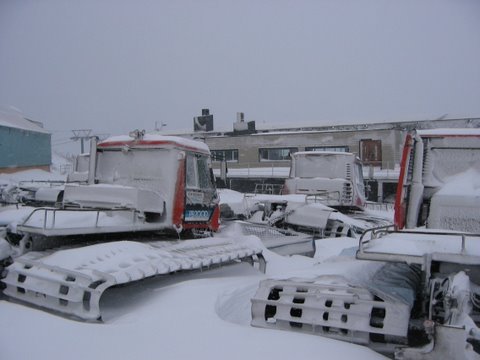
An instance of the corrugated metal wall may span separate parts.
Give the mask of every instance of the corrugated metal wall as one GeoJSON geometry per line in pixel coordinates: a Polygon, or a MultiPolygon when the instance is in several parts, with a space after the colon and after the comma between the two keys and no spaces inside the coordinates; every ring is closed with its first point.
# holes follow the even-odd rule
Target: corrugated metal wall
{"type": "Polygon", "coordinates": [[[50,166],[51,162],[51,134],[42,133],[8,127],[0,126],[0,168],[25,167],[50,166]]]}

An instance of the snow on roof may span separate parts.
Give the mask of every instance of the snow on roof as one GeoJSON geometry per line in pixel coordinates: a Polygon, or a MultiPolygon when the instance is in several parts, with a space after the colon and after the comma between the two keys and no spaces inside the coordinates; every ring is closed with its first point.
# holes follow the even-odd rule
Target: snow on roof
{"type": "Polygon", "coordinates": [[[152,147],[163,145],[172,145],[188,149],[209,153],[209,148],[205,143],[198,141],[176,136],[168,136],[153,134],[145,134],[142,139],[134,140],[136,139],[128,135],[114,136],[108,138],[98,144],[99,147],[111,147],[127,145],[154,146],[152,147]]]}
{"type": "Polygon", "coordinates": [[[437,128],[439,129],[417,130],[416,132],[419,136],[423,136],[427,137],[430,136],[480,136],[480,128],[437,128]]]}
{"type": "MultiPolygon", "coordinates": [[[[333,120],[323,119],[325,120],[281,122],[269,122],[255,121],[255,126],[257,133],[247,135],[255,135],[259,136],[266,135],[299,134],[317,132],[332,132],[368,130],[372,126],[385,126],[395,124],[412,123],[416,123],[420,124],[424,122],[442,120],[442,121],[455,120],[478,119],[478,117],[473,117],[462,114],[454,114],[448,118],[439,118],[434,116],[430,118],[419,118],[415,117],[398,119],[373,119],[375,118],[333,120]]],[[[215,136],[224,133],[233,133],[232,125],[221,123],[212,131],[202,131],[196,132],[191,129],[162,130],[162,134],[169,135],[188,135],[193,136],[196,134],[200,136],[215,136]]]]}
{"type": "Polygon", "coordinates": [[[306,151],[294,152],[296,153],[292,154],[293,156],[302,155],[314,155],[312,156],[321,155],[333,155],[350,156],[354,156],[354,154],[349,152],[333,151],[323,151],[317,150],[315,151],[306,151]]]}
{"type": "Polygon", "coordinates": [[[434,115],[427,117],[411,116],[403,117],[400,119],[396,117],[381,118],[369,117],[345,118],[323,119],[300,121],[297,119],[292,119],[292,121],[274,122],[270,122],[256,121],[256,130],[290,129],[319,128],[343,126],[384,125],[402,123],[419,123],[431,121],[443,120],[478,119],[478,117],[467,114],[459,113],[448,114],[448,117],[434,115]]]}
{"type": "Polygon", "coordinates": [[[26,119],[21,113],[21,112],[10,109],[0,108],[0,126],[19,129],[36,132],[48,134],[49,132],[38,125],[39,123],[26,119]]]}

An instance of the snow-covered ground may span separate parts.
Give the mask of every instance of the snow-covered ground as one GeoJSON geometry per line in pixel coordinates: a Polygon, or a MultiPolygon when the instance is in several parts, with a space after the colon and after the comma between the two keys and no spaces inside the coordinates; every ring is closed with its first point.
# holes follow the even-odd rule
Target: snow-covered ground
{"type": "MultiPolygon", "coordinates": [[[[366,347],[309,334],[251,327],[251,303],[261,280],[269,278],[284,279],[292,278],[312,279],[322,275],[340,275],[355,284],[366,284],[383,264],[378,261],[356,260],[354,254],[358,247],[358,239],[343,237],[316,240],[316,252],[313,258],[296,255],[288,257],[279,255],[263,248],[267,269],[265,274],[245,263],[226,266],[208,271],[187,273],[153,278],[107,290],[100,302],[103,323],[82,322],[15,302],[0,294],[0,359],[16,360],[31,359],[39,360],[76,359],[245,359],[316,359],[320,358],[353,359],[385,359],[381,355],[366,347]]],[[[480,257],[480,248],[468,240],[465,247],[461,238],[439,239],[414,235],[409,238],[381,238],[369,241],[373,250],[381,255],[388,240],[387,252],[416,256],[439,251],[480,257]]],[[[243,212],[256,199],[223,189],[220,193],[221,203],[228,203],[234,211],[243,212]]],[[[26,216],[31,208],[0,207],[0,224],[18,221],[26,216]]],[[[208,241],[227,238],[242,242],[245,238],[239,227],[223,225],[219,233],[208,241]]],[[[62,261],[71,265],[80,261],[79,252],[73,252],[71,261],[63,256],[62,261]]],[[[476,325],[462,318],[460,324],[477,331],[476,325]]],[[[17,177],[11,175],[4,183],[11,183],[27,175],[22,174],[17,177]]],[[[0,230],[0,255],[5,251],[0,230]]],[[[248,238],[262,248],[260,240],[254,237],[248,238]]],[[[261,195],[257,198],[269,199],[272,195],[261,195]]],[[[299,195],[290,195],[292,202],[299,195]]],[[[468,285],[461,288],[468,291],[468,285]]]]}
{"type": "MultiPolygon", "coordinates": [[[[383,357],[364,347],[316,336],[273,330],[254,328],[250,326],[250,299],[254,294],[261,279],[273,276],[293,276],[297,270],[304,275],[317,273],[324,267],[319,264],[322,258],[311,259],[298,256],[285,258],[266,251],[267,264],[267,274],[262,274],[245,263],[206,272],[145,281],[109,291],[101,303],[104,323],[82,323],[4,300],[0,300],[0,316],[2,323],[0,330],[0,351],[3,359],[134,359],[289,359],[293,358],[312,359],[321,357],[344,359],[374,359],[383,357]]],[[[319,246],[328,249],[325,256],[337,252],[343,247],[353,245],[350,239],[334,240],[319,246]]],[[[347,269],[349,261],[337,261],[332,262],[332,270],[347,269]]]]}
{"type": "MultiPolygon", "coordinates": [[[[104,323],[84,323],[20,304],[0,297],[0,359],[23,359],[49,360],[56,359],[190,359],[312,359],[322,357],[344,359],[379,359],[384,357],[367,348],[317,336],[284,331],[255,328],[251,326],[250,301],[256,291],[260,280],[273,277],[312,277],[320,274],[341,273],[350,278],[366,276],[377,269],[378,264],[365,261],[357,261],[351,256],[337,256],[345,249],[357,246],[357,240],[350,238],[317,240],[317,253],[314,259],[300,256],[283,257],[264,249],[264,254],[268,263],[266,275],[247,264],[239,264],[202,272],[150,279],[129,285],[108,290],[100,302],[104,323]]],[[[0,218],[15,220],[15,211],[5,207],[0,209],[0,218]]],[[[218,236],[241,237],[234,228],[224,228],[218,236]]],[[[25,216],[25,211],[20,211],[16,215],[25,216]]]]}

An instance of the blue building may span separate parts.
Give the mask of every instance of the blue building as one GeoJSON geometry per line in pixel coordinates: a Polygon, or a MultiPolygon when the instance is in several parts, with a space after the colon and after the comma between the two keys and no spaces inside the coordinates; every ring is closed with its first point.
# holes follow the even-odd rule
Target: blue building
{"type": "Polygon", "coordinates": [[[41,123],[26,119],[20,113],[0,111],[0,173],[10,173],[32,169],[42,169],[49,172],[52,158],[51,147],[51,134],[43,128],[41,123]]]}

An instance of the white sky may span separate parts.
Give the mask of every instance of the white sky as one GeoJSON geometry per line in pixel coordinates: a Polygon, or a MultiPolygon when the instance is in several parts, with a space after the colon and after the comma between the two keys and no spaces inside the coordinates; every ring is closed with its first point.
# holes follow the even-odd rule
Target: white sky
{"type": "Polygon", "coordinates": [[[192,129],[193,118],[206,106],[213,113],[216,128],[231,129],[237,111],[244,111],[247,119],[262,123],[320,123],[401,120],[447,117],[480,117],[480,2],[476,0],[333,0],[207,1],[189,0],[167,1],[88,0],[80,1],[48,0],[0,0],[0,103],[21,109],[27,117],[44,123],[46,128],[53,132],[56,143],[67,141],[72,129],[91,128],[97,133],[122,134],[136,128],[152,130],[156,121],[167,123],[166,130],[192,129]]]}

